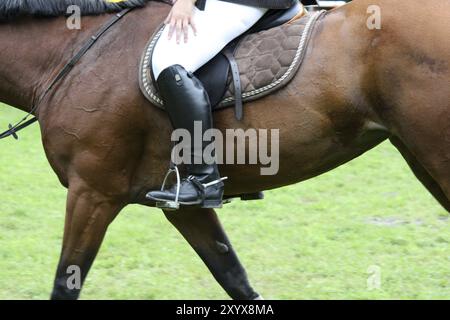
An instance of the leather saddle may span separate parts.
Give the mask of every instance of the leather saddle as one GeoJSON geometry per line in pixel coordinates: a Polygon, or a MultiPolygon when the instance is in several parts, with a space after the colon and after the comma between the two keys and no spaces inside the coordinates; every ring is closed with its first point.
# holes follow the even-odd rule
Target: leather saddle
{"type": "MultiPolygon", "coordinates": [[[[309,42],[312,37],[315,25],[326,12],[322,11],[312,14],[305,11],[302,4],[298,3],[291,8],[282,10],[270,10],[247,32],[236,39],[204,66],[194,73],[202,81],[209,96],[213,110],[217,110],[234,106],[236,118],[241,121],[243,114],[243,103],[257,100],[271,94],[287,85],[298,72],[304,60],[309,42]]],[[[150,38],[144,50],[141,60],[139,71],[139,83],[141,91],[152,104],[160,109],[164,109],[164,102],[158,92],[151,67],[154,49],[165,27],[160,26],[150,38]]]]}

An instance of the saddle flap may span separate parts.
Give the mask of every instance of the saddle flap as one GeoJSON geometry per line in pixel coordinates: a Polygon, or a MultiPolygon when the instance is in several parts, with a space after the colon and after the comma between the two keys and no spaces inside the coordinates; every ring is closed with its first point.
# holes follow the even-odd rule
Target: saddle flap
{"type": "MultiPolygon", "coordinates": [[[[205,65],[196,72],[194,73],[199,79],[202,83],[209,96],[211,104],[213,108],[220,104],[227,90],[228,76],[230,68],[229,61],[222,52],[217,55],[205,65]]],[[[237,43],[233,43],[226,47],[234,52],[236,48],[237,43]]]]}

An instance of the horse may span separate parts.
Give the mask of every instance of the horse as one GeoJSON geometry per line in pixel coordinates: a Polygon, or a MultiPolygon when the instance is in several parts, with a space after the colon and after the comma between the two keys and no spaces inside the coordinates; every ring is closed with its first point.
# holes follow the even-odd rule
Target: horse
{"type": "MultiPolygon", "coordinates": [[[[450,45],[450,3],[446,1],[429,1],[425,7],[422,1],[355,0],[343,6],[329,11],[316,25],[300,71],[286,87],[262,99],[247,103],[242,121],[236,120],[232,109],[223,109],[214,113],[216,127],[223,131],[227,128],[279,128],[279,172],[273,176],[261,175],[258,165],[220,165],[221,174],[228,177],[225,195],[239,195],[282,187],[312,178],[348,162],[389,139],[403,156],[416,176],[443,207],[450,212],[450,45]],[[369,28],[373,5],[380,11],[381,25],[377,28],[369,28]]],[[[154,32],[169,12],[170,7],[164,3],[150,1],[141,8],[132,10],[104,35],[48,94],[35,113],[38,119],[45,153],[52,168],[67,191],[67,205],[61,255],[58,264],[51,299],[78,299],[82,286],[68,289],[69,266],[79,266],[82,285],[96,256],[108,227],[127,204],[156,205],[145,199],[146,192],[159,188],[166,172],[171,154],[171,126],[165,112],[152,106],[140,92],[137,76],[141,54],[150,34],[154,32]]],[[[0,21],[0,101],[19,109],[28,112],[57,73],[90,36],[110,19],[112,13],[83,16],[81,30],[68,30],[65,17],[39,17],[24,15],[0,21]]],[[[229,296],[234,299],[258,299],[259,295],[251,286],[246,273],[214,210],[182,206],[177,212],[163,210],[168,220],[184,237],[200,257],[229,296]]]]}

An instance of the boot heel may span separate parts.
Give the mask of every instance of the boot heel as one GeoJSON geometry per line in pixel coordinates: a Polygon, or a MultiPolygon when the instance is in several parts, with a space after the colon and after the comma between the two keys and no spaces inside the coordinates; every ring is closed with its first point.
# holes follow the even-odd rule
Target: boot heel
{"type": "MultiPolygon", "coordinates": [[[[216,195],[204,200],[201,204],[201,208],[212,208],[210,209],[218,208],[222,208],[223,206],[223,197],[224,193],[222,180],[228,179],[226,177],[219,180],[218,180],[220,184],[219,185],[219,189],[215,191],[218,192],[216,195]]],[[[213,183],[217,184],[217,181],[213,183]]]]}
{"type": "Polygon", "coordinates": [[[223,201],[221,200],[206,200],[201,204],[201,208],[208,208],[212,209],[217,208],[222,208],[223,204],[223,201]]]}
{"type": "Polygon", "coordinates": [[[156,205],[157,208],[162,209],[169,211],[174,211],[178,210],[180,206],[179,203],[178,203],[174,201],[168,201],[164,202],[157,202],[156,205]]]}

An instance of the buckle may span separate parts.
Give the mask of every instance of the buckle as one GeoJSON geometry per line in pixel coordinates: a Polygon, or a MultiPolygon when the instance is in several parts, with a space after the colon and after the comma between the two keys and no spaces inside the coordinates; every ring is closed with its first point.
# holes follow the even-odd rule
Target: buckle
{"type": "Polygon", "coordinates": [[[10,123],[8,126],[10,134],[15,140],[18,140],[18,136],[16,132],[15,127],[13,127],[10,123]]]}

